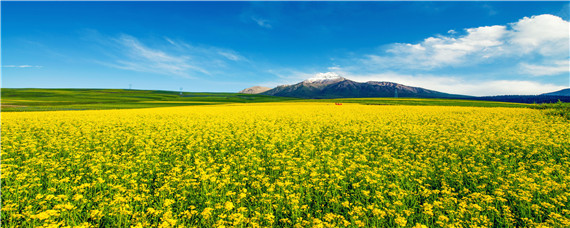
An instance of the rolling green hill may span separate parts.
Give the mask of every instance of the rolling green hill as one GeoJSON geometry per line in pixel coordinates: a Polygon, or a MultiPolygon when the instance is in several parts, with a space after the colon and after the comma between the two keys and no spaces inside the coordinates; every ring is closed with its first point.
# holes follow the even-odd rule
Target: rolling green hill
{"type": "Polygon", "coordinates": [[[342,98],[338,99],[325,99],[319,101],[323,102],[327,101],[331,102],[350,103],[358,103],[368,105],[408,105],[431,106],[456,106],[479,107],[508,107],[515,108],[532,107],[532,104],[514,103],[505,102],[485,101],[458,99],[429,98],[428,98],[342,98]]]}
{"type": "Polygon", "coordinates": [[[231,93],[191,93],[185,92],[181,95],[177,92],[172,91],[142,90],[104,89],[1,89],[1,97],[2,111],[39,111],[72,110],[113,109],[162,107],[177,106],[200,105],[208,105],[230,103],[273,102],[292,100],[297,100],[293,98],[274,97],[265,95],[258,95],[231,93]]]}
{"type": "Polygon", "coordinates": [[[22,111],[42,111],[75,110],[122,109],[201,105],[208,105],[236,103],[281,102],[285,101],[294,102],[319,102],[342,103],[359,103],[369,105],[419,105],[452,106],[495,107],[532,107],[533,105],[516,103],[447,99],[407,98],[364,98],[322,99],[303,99],[251,94],[231,93],[196,93],[184,92],[181,96],[179,92],[169,91],[143,90],[101,89],[6,89],[1,89],[1,110],[5,112],[22,111]]]}

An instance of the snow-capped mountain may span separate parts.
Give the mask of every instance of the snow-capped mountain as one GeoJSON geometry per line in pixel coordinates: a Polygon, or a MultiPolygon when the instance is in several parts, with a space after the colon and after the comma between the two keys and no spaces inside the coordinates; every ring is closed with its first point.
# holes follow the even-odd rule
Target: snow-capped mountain
{"type": "Polygon", "coordinates": [[[326,73],[319,73],[314,76],[314,77],[307,79],[302,82],[307,83],[315,83],[324,84],[337,82],[345,80],[347,80],[336,73],[332,72],[328,72],[326,73]]]}
{"type": "Polygon", "coordinates": [[[372,81],[363,83],[353,81],[345,78],[336,73],[330,72],[326,73],[320,73],[311,78],[305,80],[299,83],[292,85],[282,85],[260,94],[286,97],[309,98],[349,98],[372,97],[395,97],[393,96],[404,97],[433,98],[460,98],[468,96],[449,94],[417,87],[412,87],[390,82],[376,82],[372,81]]]}

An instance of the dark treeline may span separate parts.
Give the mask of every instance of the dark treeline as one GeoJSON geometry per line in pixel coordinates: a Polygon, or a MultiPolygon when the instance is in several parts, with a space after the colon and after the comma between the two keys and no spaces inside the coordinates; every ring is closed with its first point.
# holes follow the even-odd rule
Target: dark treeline
{"type": "Polygon", "coordinates": [[[559,101],[566,102],[570,102],[570,96],[563,96],[543,95],[503,95],[499,96],[495,96],[475,97],[471,97],[467,99],[472,100],[495,101],[503,102],[526,103],[555,103],[559,101]]]}

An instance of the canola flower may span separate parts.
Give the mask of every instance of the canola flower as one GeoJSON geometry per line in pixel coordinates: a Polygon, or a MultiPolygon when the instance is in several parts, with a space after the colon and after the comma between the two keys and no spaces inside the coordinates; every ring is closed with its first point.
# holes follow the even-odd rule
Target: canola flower
{"type": "Polygon", "coordinates": [[[322,103],[276,103],[268,104],[225,105],[123,110],[2,113],[1,181],[2,187],[1,227],[539,227],[570,227],[570,123],[561,117],[547,116],[538,110],[509,108],[440,107],[420,106],[382,106],[347,104],[340,106],[322,103]]]}

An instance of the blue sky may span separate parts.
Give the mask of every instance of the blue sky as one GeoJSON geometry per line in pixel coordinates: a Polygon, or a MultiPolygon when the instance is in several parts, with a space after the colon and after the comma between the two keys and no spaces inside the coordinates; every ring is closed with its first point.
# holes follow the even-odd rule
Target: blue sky
{"type": "Polygon", "coordinates": [[[534,94],[568,88],[570,79],[569,2],[1,2],[2,88],[125,88],[173,90],[216,92],[236,92],[247,87],[258,85],[272,87],[283,84],[291,84],[325,73],[337,74],[356,81],[389,81],[452,93],[475,95],[534,94]]]}

